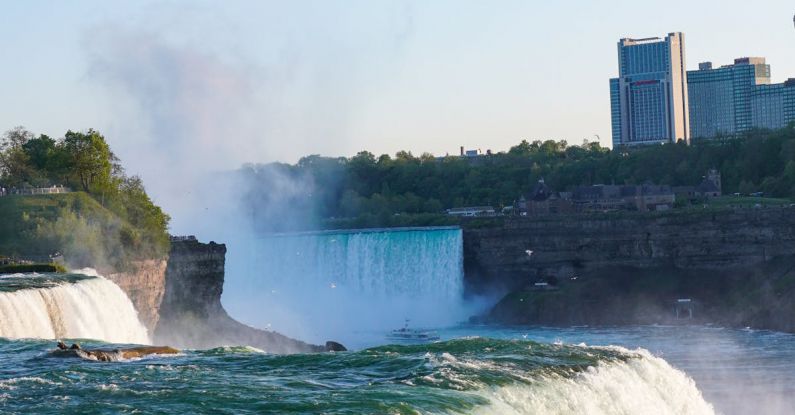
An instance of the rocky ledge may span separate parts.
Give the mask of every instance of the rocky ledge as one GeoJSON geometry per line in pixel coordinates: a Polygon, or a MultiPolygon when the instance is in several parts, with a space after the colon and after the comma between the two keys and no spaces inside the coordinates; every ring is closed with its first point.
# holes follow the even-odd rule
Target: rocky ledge
{"type": "Polygon", "coordinates": [[[464,229],[465,270],[468,293],[504,295],[492,311],[474,320],[505,324],[598,325],[646,324],[684,322],[758,328],[795,332],[795,213],[795,209],[790,207],[654,214],[599,214],[566,217],[518,218],[490,227],[464,229]]]}
{"type": "Polygon", "coordinates": [[[225,245],[212,242],[206,244],[190,239],[172,242],[171,249],[165,275],[165,288],[159,312],[159,320],[154,332],[153,340],[157,344],[167,344],[182,348],[203,349],[228,345],[245,345],[255,347],[270,353],[298,353],[319,352],[331,349],[339,350],[341,345],[329,344],[325,346],[308,344],[285,336],[275,332],[259,330],[240,323],[230,317],[224,309],[220,301],[224,283],[225,245]]]}

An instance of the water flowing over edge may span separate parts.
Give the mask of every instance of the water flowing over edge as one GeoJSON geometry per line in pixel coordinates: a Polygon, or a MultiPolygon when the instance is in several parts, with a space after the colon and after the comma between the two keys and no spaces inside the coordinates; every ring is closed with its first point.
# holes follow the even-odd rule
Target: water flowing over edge
{"type": "Polygon", "coordinates": [[[389,345],[355,352],[291,355],[272,355],[244,347],[227,347],[187,352],[177,356],[151,356],[139,360],[102,364],[101,369],[93,362],[76,363],[40,353],[48,345],[38,341],[0,341],[0,351],[18,359],[14,378],[0,379],[0,406],[24,412],[59,413],[80,408],[80,403],[113,412],[134,406],[141,411],[176,413],[206,413],[209,408],[224,408],[230,412],[362,414],[401,413],[446,414],[681,414],[706,415],[715,413],[689,377],[643,349],[629,350],[618,347],[588,347],[477,338],[467,338],[430,344],[406,346],[389,345]],[[34,397],[73,397],[77,399],[58,399],[46,404],[34,397]],[[77,376],[85,370],[96,375],[87,377],[77,376]]]}
{"type": "Polygon", "coordinates": [[[230,250],[223,301],[231,315],[259,328],[270,329],[301,339],[318,342],[331,338],[346,340],[341,334],[370,330],[389,330],[402,326],[405,319],[410,319],[413,327],[449,326],[464,320],[474,312],[464,301],[462,230],[457,228],[408,228],[371,231],[331,231],[272,235],[250,240],[243,249],[230,250]]]}
{"type": "MultiPolygon", "coordinates": [[[[94,339],[116,343],[150,344],[150,339],[146,329],[139,320],[135,309],[127,296],[117,285],[101,276],[92,269],[85,269],[74,272],[91,277],[73,282],[66,282],[47,287],[21,289],[9,292],[0,292],[0,337],[15,338],[36,338],[47,339],[76,338],[94,339]]],[[[10,277],[23,278],[41,278],[46,276],[34,274],[15,274],[10,277]]]]}
{"type": "Polygon", "coordinates": [[[576,414],[602,415],[625,414],[691,414],[706,415],[715,413],[712,405],[705,401],[693,380],[683,372],[672,367],[664,360],[642,349],[632,351],[619,347],[610,347],[615,351],[633,356],[625,360],[602,361],[569,378],[555,374],[546,375],[544,381],[491,388],[481,393],[490,401],[489,405],[478,410],[477,414],[576,414]]]}

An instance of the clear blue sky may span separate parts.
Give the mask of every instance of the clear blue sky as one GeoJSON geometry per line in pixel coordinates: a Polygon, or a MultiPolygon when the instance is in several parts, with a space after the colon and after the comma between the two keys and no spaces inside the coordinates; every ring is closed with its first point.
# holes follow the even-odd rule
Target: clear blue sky
{"type": "Polygon", "coordinates": [[[391,154],[401,149],[438,154],[457,152],[458,147],[504,150],[522,139],[565,139],[574,144],[598,134],[605,146],[610,140],[608,78],[616,75],[616,43],[620,37],[661,36],[671,31],[685,32],[688,68],[708,59],[719,65],[741,56],[764,56],[772,66],[774,82],[795,76],[795,5],[791,0],[745,1],[415,1],[183,1],[103,1],[7,1],[0,17],[0,48],[4,58],[0,70],[0,130],[23,124],[33,131],[59,137],[68,129],[96,128],[104,132],[125,165],[150,183],[171,165],[233,167],[245,162],[294,161],[303,154],[352,155],[361,149],[391,154]]]}

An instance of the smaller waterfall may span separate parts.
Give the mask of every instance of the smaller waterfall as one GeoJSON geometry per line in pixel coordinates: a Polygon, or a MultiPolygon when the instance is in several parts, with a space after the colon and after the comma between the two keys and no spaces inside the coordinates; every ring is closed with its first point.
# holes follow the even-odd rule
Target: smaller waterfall
{"type": "Polygon", "coordinates": [[[100,276],[94,275],[74,282],[64,281],[51,281],[48,276],[33,274],[14,274],[0,279],[0,288],[3,288],[3,280],[13,281],[14,290],[0,289],[0,337],[13,338],[41,338],[45,339],[78,338],[96,339],[116,343],[127,343],[146,344],[150,342],[146,329],[138,319],[136,310],[124,292],[112,282],[100,276]],[[26,278],[30,280],[29,286],[35,288],[24,288],[26,278]],[[41,279],[46,279],[49,284],[42,284],[41,279]]]}

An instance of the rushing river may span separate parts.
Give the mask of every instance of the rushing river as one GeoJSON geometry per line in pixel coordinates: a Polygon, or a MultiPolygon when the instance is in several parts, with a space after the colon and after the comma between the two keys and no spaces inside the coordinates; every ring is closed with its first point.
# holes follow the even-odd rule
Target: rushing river
{"type": "Polygon", "coordinates": [[[89,272],[85,275],[13,275],[0,278],[0,413],[22,414],[109,413],[436,414],[788,414],[795,413],[795,335],[770,332],[707,327],[553,328],[506,328],[463,326],[437,330],[442,340],[429,344],[390,345],[386,337],[392,327],[358,330],[342,340],[351,348],[350,352],[279,356],[241,345],[205,350],[185,350],[177,355],[105,362],[53,354],[56,338],[81,342],[84,348],[107,348],[150,341],[127,297],[111,282],[89,272]]]}
{"type": "MultiPolygon", "coordinates": [[[[414,414],[418,413],[547,414],[790,414],[795,402],[795,335],[711,328],[643,327],[612,329],[552,329],[542,328],[500,329],[477,327],[461,327],[440,331],[443,340],[433,344],[372,346],[350,352],[307,355],[274,356],[246,347],[230,347],[208,350],[186,351],[176,356],[153,356],[137,360],[108,363],[52,356],[53,342],[42,340],[0,340],[0,413],[133,413],[414,414]]],[[[372,343],[382,333],[366,333],[362,341],[372,343]]],[[[108,346],[103,343],[83,341],[83,347],[108,346]]]]}

